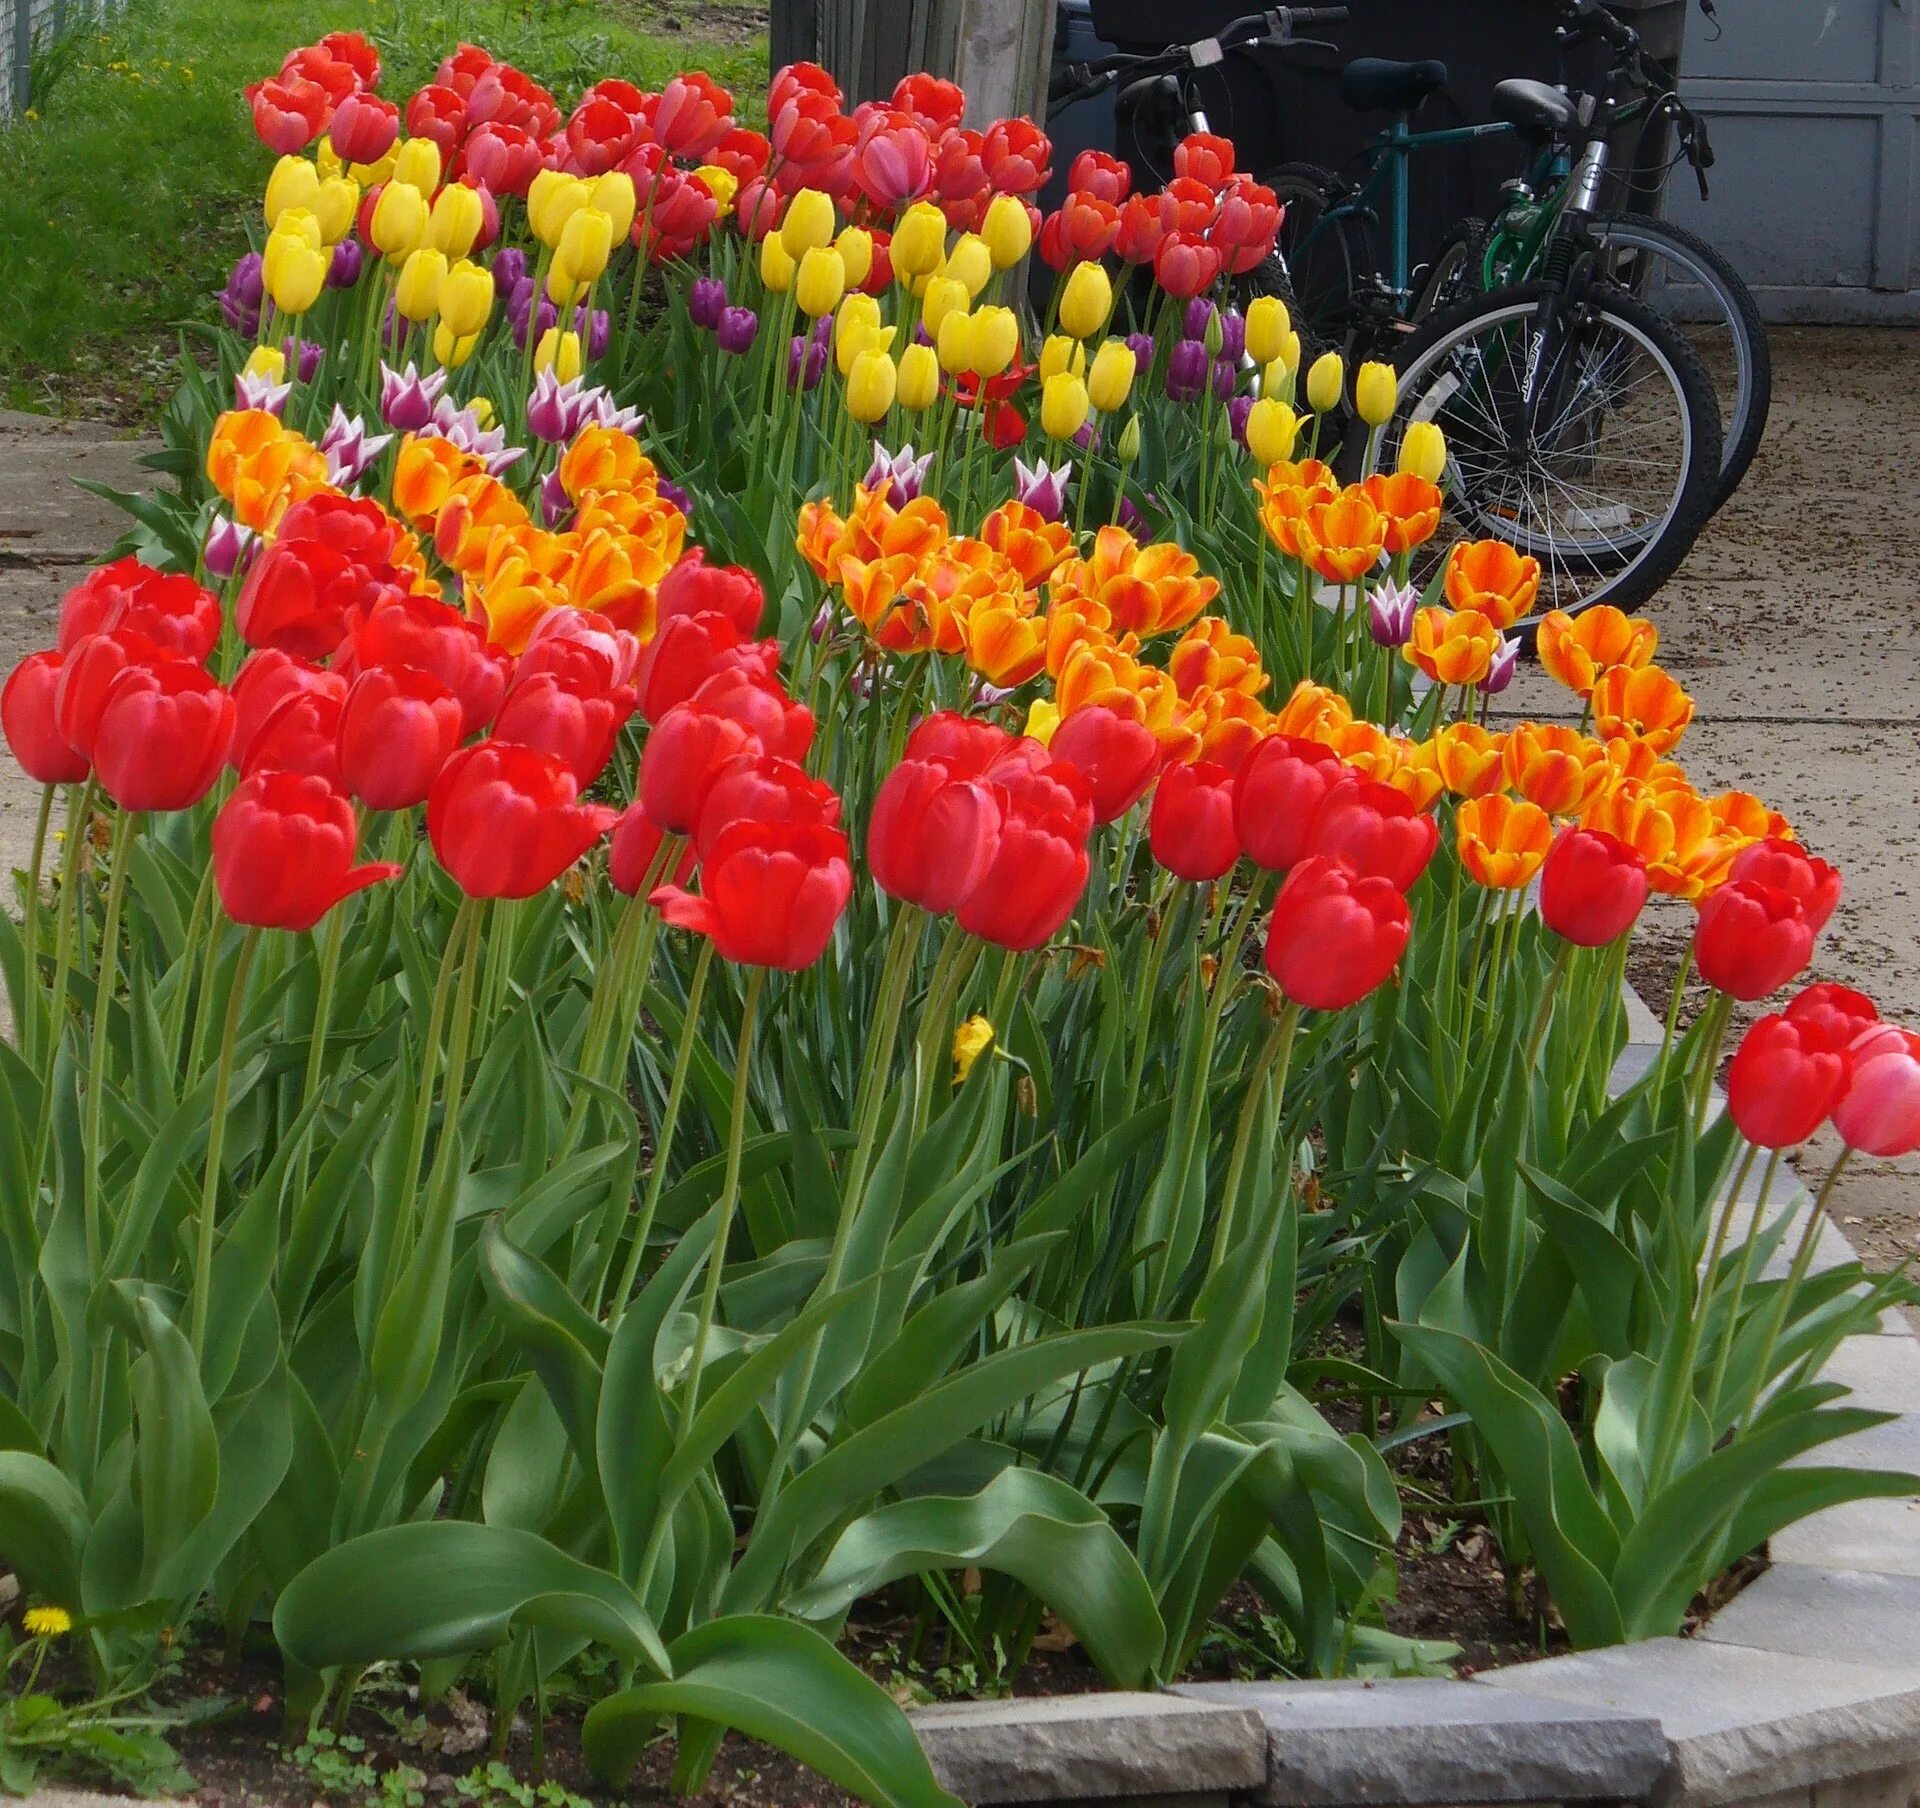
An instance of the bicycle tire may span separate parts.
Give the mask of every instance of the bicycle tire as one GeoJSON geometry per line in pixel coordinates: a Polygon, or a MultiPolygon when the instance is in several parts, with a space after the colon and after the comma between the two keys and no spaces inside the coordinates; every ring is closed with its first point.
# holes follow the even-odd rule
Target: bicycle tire
{"type": "Polygon", "coordinates": [[[1746,474],[1763,438],[1770,410],[1772,371],[1768,334],[1753,294],[1735,269],[1710,243],[1688,229],[1643,214],[1621,213],[1596,217],[1592,223],[1594,237],[1601,246],[1635,239],[1687,272],[1715,307],[1718,318],[1710,324],[1724,328],[1731,339],[1735,363],[1733,408],[1727,408],[1716,382],[1716,395],[1721,401],[1723,440],[1716,508],[1725,502],[1746,474]]]}
{"type": "Polygon", "coordinates": [[[1360,286],[1375,270],[1371,233],[1361,219],[1349,213],[1337,216],[1311,246],[1303,240],[1336,203],[1349,198],[1351,191],[1334,172],[1308,162],[1290,162],[1273,167],[1258,179],[1273,192],[1284,209],[1276,249],[1289,274],[1295,298],[1293,310],[1305,342],[1317,346],[1342,343],[1353,329],[1360,286]]]}
{"type": "Polygon", "coordinates": [[[1417,325],[1442,308],[1450,306],[1483,291],[1483,261],[1492,233],[1487,221],[1470,215],[1455,224],[1446,234],[1429,265],[1410,318],[1417,325]]]}
{"type": "MultiPolygon", "coordinates": [[[[1678,481],[1656,530],[1620,542],[1626,550],[1613,570],[1594,552],[1579,555],[1596,582],[1575,599],[1543,583],[1543,608],[1565,608],[1572,614],[1605,601],[1625,609],[1645,601],[1677,569],[1713,512],[1720,466],[1719,413],[1710,378],[1690,343],[1645,303],[1604,283],[1587,296],[1585,304],[1616,323],[1630,340],[1648,352],[1673,392],[1684,428],[1678,481]]],[[[1460,351],[1475,338],[1529,319],[1548,290],[1543,283],[1500,288],[1439,311],[1410,335],[1395,359],[1400,381],[1400,405],[1385,431],[1381,462],[1390,464],[1398,433],[1414,415],[1437,416],[1421,384],[1450,350],[1460,351]]],[[[1528,536],[1499,533],[1498,514],[1464,501],[1451,445],[1448,513],[1466,517],[1479,529],[1522,544],[1528,536]]],[[[1342,450],[1342,464],[1350,473],[1358,467],[1365,429],[1356,428],[1342,450]]],[[[1537,613],[1515,626],[1524,643],[1530,649],[1540,619],[1537,613]]],[[[1549,547],[1549,581],[1559,583],[1549,547]]]]}

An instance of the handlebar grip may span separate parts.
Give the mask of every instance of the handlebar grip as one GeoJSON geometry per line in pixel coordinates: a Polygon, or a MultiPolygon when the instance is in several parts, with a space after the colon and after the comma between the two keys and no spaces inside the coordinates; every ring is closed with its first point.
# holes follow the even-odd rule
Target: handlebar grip
{"type": "Polygon", "coordinates": [[[1309,24],[1338,23],[1350,17],[1351,8],[1344,5],[1335,6],[1290,8],[1283,9],[1290,21],[1295,24],[1309,24]]]}

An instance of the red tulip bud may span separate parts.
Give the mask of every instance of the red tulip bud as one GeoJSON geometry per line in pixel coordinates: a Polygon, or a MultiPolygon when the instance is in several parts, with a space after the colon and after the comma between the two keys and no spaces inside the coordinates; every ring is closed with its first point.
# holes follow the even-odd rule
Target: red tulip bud
{"type": "Polygon", "coordinates": [[[428,800],[427,825],[434,852],[468,896],[521,898],[535,894],[564,872],[610,827],[617,813],[608,807],[578,804],[578,785],[558,757],[516,745],[488,741],[456,752],[439,773],[428,800]]]}
{"type": "Polygon", "coordinates": [[[1228,767],[1209,761],[1169,765],[1158,780],[1149,820],[1150,845],[1155,859],[1167,870],[1188,881],[1201,882],[1222,878],[1237,861],[1241,850],[1234,824],[1235,775],[1228,767]]]}
{"type": "Polygon", "coordinates": [[[1770,1149],[1790,1148],[1806,1140],[1827,1119],[1846,1082],[1849,1064],[1844,1048],[1828,1041],[1818,1025],[1777,1014],[1762,1017],[1748,1030],[1729,1067],[1727,1086],[1728,1108],[1738,1128],[1752,1144],[1770,1149]]]}
{"type": "Polygon", "coordinates": [[[1548,928],[1578,946],[1599,948],[1630,930],[1647,898],[1649,888],[1644,859],[1623,841],[1602,831],[1571,828],[1563,831],[1541,866],[1539,911],[1548,928]]]}
{"type": "Polygon", "coordinates": [[[350,802],[322,777],[282,771],[260,772],[244,780],[216,817],[210,836],[214,876],[225,911],[236,923],[306,932],[343,898],[402,871],[392,862],[353,866],[358,829],[350,802]]]}
{"type": "Polygon", "coordinates": [[[1335,789],[1357,783],[1357,775],[1323,745],[1274,734],[1257,743],[1242,765],[1236,784],[1235,825],[1243,848],[1256,863],[1272,871],[1286,871],[1306,856],[1311,822],[1324,799],[1335,789]]]}
{"type": "Polygon", "coordinates": [[[1377,988],[1393,970],[1410,936],[1410,914],[1403,894],[1389,879],[1376,875],[1362,876],[1337,857],[1313,856],[1296,865],[1276,897],[1265,954],[1266,967],[1290,1001],[1309,1009],[1342,1010],[1377,988]]]}
{"type": "Polygon", "coordinates": [[[63,661],[60,652],[48,650],[30,654],[13,669],[0,693],[0,723],[13,756],[30,778],[43,785],[84,781],[90,769],[86,756],[74,750],[59,732],[55,716],[55,702],[63,661]]]}
{"type": "Polygon", "coordinates": [[[1091,784],[1094,821],[1103,825],[1121,818],[1145,792],[1159,769],[1162,755],[1158,741],[1147,727],[1105,706],[1097,705],[1076,711],[1059,725],[1048,747],[1053,756],[1079,767],[1091,784]]]}
{"type": "Polygon", "coordinates": [[[1694,943],[1695,962],[1704,980],[1736,999],[1750,1002],[1770,995],[1802,971],[1810,959],[1815,935],[1798,898],[1755,880],[1730,880],[1700,900],[1694,943]]]}
{"type": "Polygon", "coordinates": [[[851,894],[852,881],[844,834],[816,823],[740,821],[723,830],[702,862],[698,897],[676,886],[661,886],[651,896],[669,923],[708,936],[723,959],[797,972],[821,955],[851,894]]]}
{"type": "Polygon", "coordinates": [[[1834,1126],[1848,1146],[1879,1157],[1896,1157],[1920,1148],[1920,1037],[1912,1032],[1883,1025],[1863,1032],[1850,1049],[1851,1071],[1845,1087],[1832,1112],[1834,1126]]]}

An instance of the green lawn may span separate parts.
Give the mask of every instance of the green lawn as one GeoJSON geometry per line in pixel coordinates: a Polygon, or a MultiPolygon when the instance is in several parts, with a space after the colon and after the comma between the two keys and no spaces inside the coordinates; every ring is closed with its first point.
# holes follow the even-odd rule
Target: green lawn
{"type": "Polygon", "coordinates": [[[458,40],[476,41],[529,70],[569,105],[581,88],[604,74],[655,87],[676,68],[699,66],[736,88],[745,109],[757,106],[766,82],[765,45],[741,10],[682,5],[672,16],[641,0],[135,0],[108,30],[88,29],[43,58],[46,75],[31,114],[0,131],[0,246],[6,246],[7,303],[0,310],[0,402],[19,408],[94,414],[131,422],[149,420],[170,386],[175,322],[214,317],[213,294],[242,249],[271,158],[253,135],[241,87],[276,69],[286,49],[337,28],[365,29],[379,43],[388,64],[382,90],[401,102],[458,40]]]}

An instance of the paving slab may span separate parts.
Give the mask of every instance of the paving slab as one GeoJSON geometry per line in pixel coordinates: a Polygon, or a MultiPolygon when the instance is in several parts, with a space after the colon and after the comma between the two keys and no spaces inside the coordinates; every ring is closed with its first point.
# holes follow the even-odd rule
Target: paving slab
{"type": "Polygon", "coordinates": [[[1920,1577],[1777,1563],[1719,1611],[1701,1636],[1710,1641],[1903,1669],[1920,1668],[1920,1577]]]}
{"type": "Polygon", "coordinates": [[[910,1711],[910,1720],[941,1784],[970,1804],[1117,1800],[1146,1797],[1190,1798],[1254,1790],[1266,1783],[1268,1734],[1258,1713],[1248,1708],[1153,1694],[1118,1692],[1112,1694],[939,1704],[910,1711]]]}
{"type": "Polygon", "coordinates": [[[1920,1412],[1920,1341],[1906,1335],[1849,1337],[1839,1344],[1821,1371],[1821,1379],[1841,1382],[1851,1390],[1847,1405],[1897,1412],[1920,1412]]]}
{"type": "Polygon", "coordinates": [[[153,489],[156,477],[138,463],[158,443],[101,426],[54,424],[39,416],[0,410],[0,553],[11,561],[70,562],[95,559],[128,526],[128,517],[111,503],[75,486],[77,477],[134,492],[153,489]]]}
{"type": "Polygon", "coordinates": [[[1668,1744],[1655,1717],[1588,1705],[1477,1690],[1468,1683],[1435,1679],[1181,1685],[1172,1692],[1188,1699],[1253,1707],[1267,1727],[1269,1769],[1265,1788],[1250,1799],[1269,1808],[1332,1808],[1339,1804],[1436,1804],[1550,1802],[1638,1797],[1653,1787],[1668,1765],[1668,1744]]]}
{"type": "Polygon", "coordinates": [[[1712,1642],[1669,1638],[1483,1672],[1472,1685],[1656,1717],[1672,1747],[1673,1764],[1651,1798],[1658,1808],[1705,1808],[1920,1763],[1920,1665],[1881,1667],[1712,1642]]]}
{"type": "Polygon", "coordinates": [[[1857,1501],[1824,1510],[1779,1531],[1768,1542],[1773,1562],[1920,1577],[1920,1496],[1857,1501]]]}

